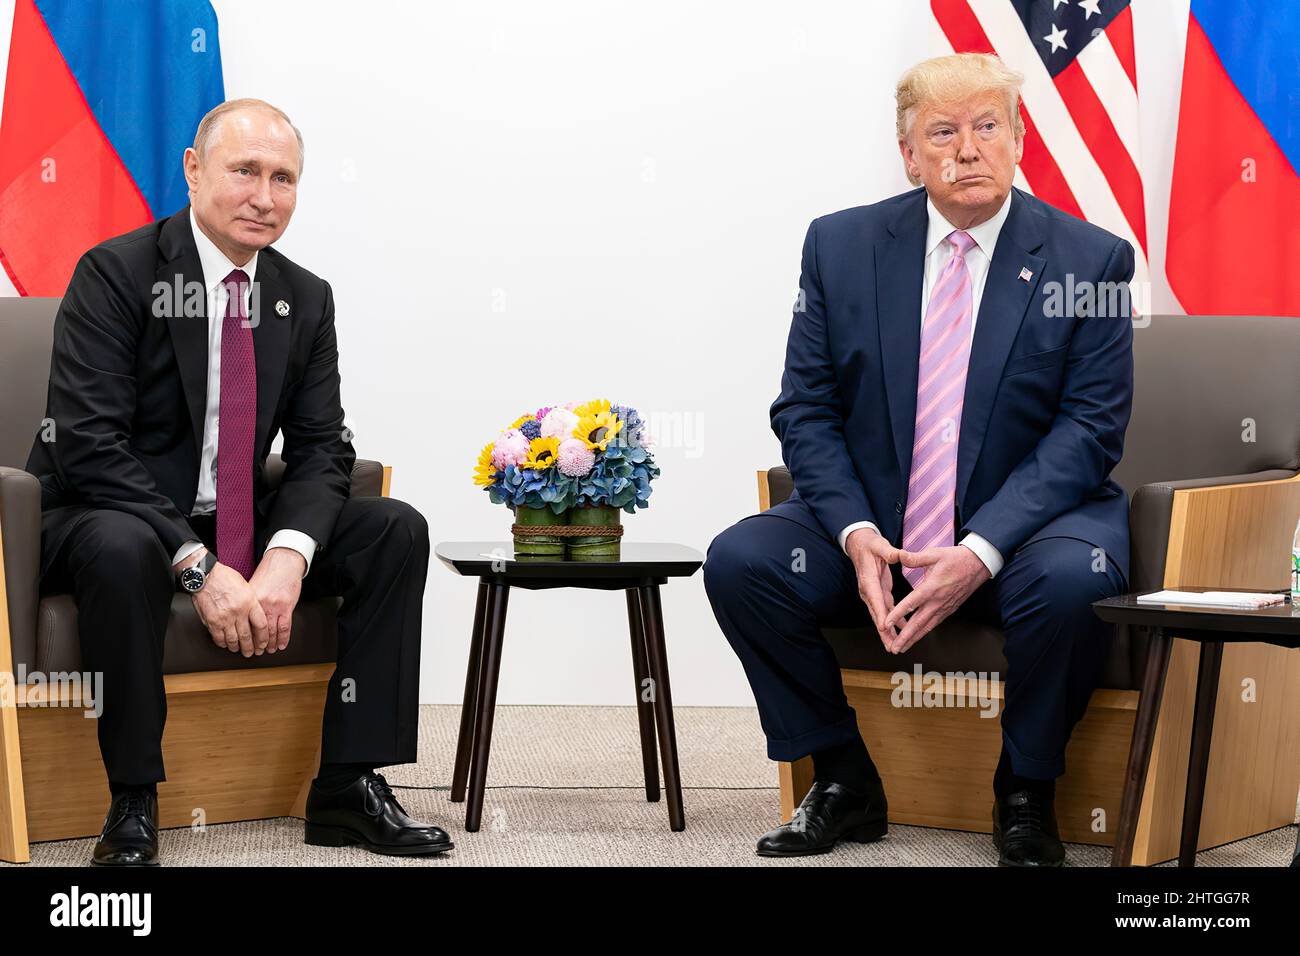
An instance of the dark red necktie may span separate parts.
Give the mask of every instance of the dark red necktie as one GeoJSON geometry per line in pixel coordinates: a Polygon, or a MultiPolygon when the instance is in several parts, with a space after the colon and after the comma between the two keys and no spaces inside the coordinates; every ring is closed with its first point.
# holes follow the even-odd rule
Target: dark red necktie
{"type": "Polygon", "coordinates": [[[249,279],[247,273],[236,269],[223,280],[227,293],[220,352],[220,396],[218,437],[216,495],[216,552],[220,562],[238,571],[246,580],[251,578],[254,568],[253,486],[253,459],[256,417],[256,369],[252,329],[246,325],[246,295],[249,279]]]}

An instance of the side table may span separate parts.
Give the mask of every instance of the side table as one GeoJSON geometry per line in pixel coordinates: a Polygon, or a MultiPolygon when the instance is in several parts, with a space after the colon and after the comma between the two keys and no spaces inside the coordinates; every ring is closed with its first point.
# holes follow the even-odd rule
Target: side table
{"type": "Polygon", "coordinates": [[[515,556],[512,541],[441,542],[434,553],[452,572],[480,579],[450,798],[454,802],[465,801],[468,789],[465,829],[473,833],[480,829],[508,601],[511,587],[539,590],[568,587],[626,592],[646,799],[657,803],[660,793],[656,746],[656,724],[671,830],[682,831],[685,825],[659,587],[672,577],[690,577],[703,565],[702,553],[680,544],[622,542],[617,558],[566,560],[549,557],[515,556]]]}
{"type": "MultiPolygon", "coordinates": [[[[1255,610],[1178,604],[1139,604],[1135,593],[1094,602],[1093,609],[1101,619],[1112,623],[1149,628],[1151,632],[1143,681],[1125,778],[1119,825],[1111,865],[1130,866],[1140,808],[1173,639],[1180,638],[1201,643],[1178,866],[1194,866],[1199,834],[1224,642],[1258,641],[1289,648],[1300,648],[1300,609],[1288,603],[1255,610]]],[[[1186,588],[1182,590],[1220,590],[1216,588],[1186,588]]]]}

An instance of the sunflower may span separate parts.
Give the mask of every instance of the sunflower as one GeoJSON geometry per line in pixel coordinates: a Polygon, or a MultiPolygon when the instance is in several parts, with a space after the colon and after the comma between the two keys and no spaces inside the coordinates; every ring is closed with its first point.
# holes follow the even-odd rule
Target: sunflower
{"type": "Polygon", "coordinates": [[[593,451],[605,451],[608,442],[616,436],[623,427],[623,422],[611,410],[608,400],[597,400],[581,406],[573,411],[580,418],[573,431],[574,437],[582,441],[593,451]]]}
{"type": "Polygon", "coordinates": [[[556,462],[560,441],[558,437],[538,437],[530,442],[529,452],[527,458],[519,464],[518,468],[540,470],[552,467],[556,462]]]}
{"type": "Polygon", "coordinates": [[[480,453],[473,476],[475,484],[481,486],[486,486],[492,483],[496,477],[496,473],[492,463],[492,456],[494,443],[489,442],[480,453]]]}

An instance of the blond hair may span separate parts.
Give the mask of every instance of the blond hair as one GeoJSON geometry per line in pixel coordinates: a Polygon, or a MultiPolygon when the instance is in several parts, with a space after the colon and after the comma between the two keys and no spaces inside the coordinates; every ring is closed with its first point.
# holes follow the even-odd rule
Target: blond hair
{"type": "MultiPolygon", "coordinates": [[[[1018,108],[1023,75],[1009,68],[994,54],[960,53],[928,59],[909,68],[899,80],[896,89],[896,132],[900,142],[907,140],[918,107],[962,99],[985,92],[999,92],[1004,95],[1015,139],[1020,140],[1024,134],[1024,124],[1018,108]]],[[[908,176],[913,185],[920,185],[920,179],[912,177],[909,171],[908,176]]]]}
{"type": "Polygon", "coordinates": [[[299,175],[301,175],[305,152],[303,136],[284,111],[265,101],[254,98],[242,98],[223,102],[208,112],[199,123],[192,147],[200,160],[205,158],[206,152],[221,121],[226,115],[242,110],[262,110],[273,114],[285,122],[294,132],[299,147],[299,175]]]}

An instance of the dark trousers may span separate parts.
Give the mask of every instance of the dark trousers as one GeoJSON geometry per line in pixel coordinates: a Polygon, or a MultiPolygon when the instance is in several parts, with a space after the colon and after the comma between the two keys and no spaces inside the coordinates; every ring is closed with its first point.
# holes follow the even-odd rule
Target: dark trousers
{"type": "MultiPolygon", "coordinates": [[[[879,640],[858,589],[853,565],[836,542],[783,517],[761,514],[746,518],[721,533],[709,546],[704,569],[705,588],[720,626],[740,660],[754,692],[771,759],[789,761],[850,741],[859,734],[854,713],[846,700],[837,661],[821,627],[868,627],[867,640],[879,640]]],[[[1072,538],[1049,538],[1024,546],[1006,559],[998,575],[978,588],[956,613],[1002,626],[1005,636],[1004,702],[1001,716],[1003,740],[1016,775],[1047,780],[1063,774],[1065,746],[1102,674],[1113,632],[1089,607],[1092,601],[1124,592],[1124,578],[1107,557],[1098,571],[1091,544],[1072,538]]],[[[893,594],[899,602],[912,590],[895,565],[893,594]]],[[[914,649],[924,654],[924,636],[914,649]]]]}
{"type": "MultiPolygon", "coordinates": [[[[322,761],[384,765],[416,761],[422,604],[430,551],[427,523],[421,514],[402,500],[380,497],[347,498],[327,547],[315,553],[299,601],[332,595],[343,597],[337,616],[338,659],[328,690],[322,726],[322,761]]],[[[97,725],[100,748],[109,780],[124,783],[150,783],[165,780],[161,741],[167,710],[163,679],[163,647],[172,603],[178,594],[169,555],[148,523],[123,511],[88,508],[52,560],[41,582],[41,593],[72,593],[77,607],[83,670],[102,673],[102,714],[97,725]]],[[[198,515],[190,522],[205,544],[215,550],[215,521],[198,515]]],[[[266,529],[256,528],[255,555],[260,559],[266,544],[266,529]]],[[[265,715],[268,732],[274,732],[274,715],[265,715]]]]}

